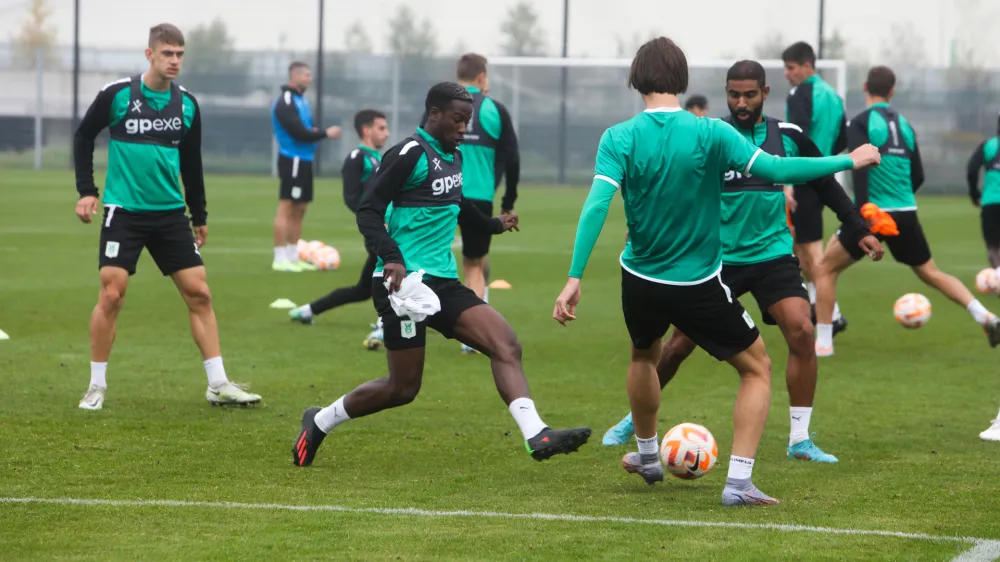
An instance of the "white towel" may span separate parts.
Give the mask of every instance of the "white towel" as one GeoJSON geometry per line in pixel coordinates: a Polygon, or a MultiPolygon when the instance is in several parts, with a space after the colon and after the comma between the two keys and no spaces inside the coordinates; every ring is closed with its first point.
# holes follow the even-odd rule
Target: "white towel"
{"type": "MultiPolygon", "coordinates": [[[[428,287],[422,283],[423,269],[410,274],[403,280],[399,290],[389,295],[390,303],[397,316],[419,322],[441,310],[441,305],[438,296],[428,287]]],[[[391,281],[387,280],[383,283],[388,290],[391,281]]]]}

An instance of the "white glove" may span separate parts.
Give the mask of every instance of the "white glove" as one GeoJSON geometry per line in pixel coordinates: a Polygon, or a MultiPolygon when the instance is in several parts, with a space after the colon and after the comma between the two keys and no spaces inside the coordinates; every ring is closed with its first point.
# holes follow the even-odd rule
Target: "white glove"
{"type": "MultiPolygon", "coordinates": [[[[435,314],[441,310],[441,305],[438,296],[428,287],[422,283],[423,270],[419,270],[408,275],[402,282],[399,290],[389,295],[390,303],[396,315],[402,318],[408,318],[416,322],[421,322],[429,316],[435,314]]],[[[391,282],[387,280],[384,284],[388,290],[391,282]]]]}

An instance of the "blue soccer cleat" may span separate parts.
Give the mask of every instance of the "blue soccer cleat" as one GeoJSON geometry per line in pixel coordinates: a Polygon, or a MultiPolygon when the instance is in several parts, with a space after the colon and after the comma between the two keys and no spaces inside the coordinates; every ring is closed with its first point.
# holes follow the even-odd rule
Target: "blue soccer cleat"
{"type": "Polygon", "coordinates": [[[614,426],[607,431],[603,437],[602,441],[602,445],[607,446],[615,446],[627,444],[634,434],[634,430],[631,413],[630,413],[614,426]]]}
{"type": "Polygon", "coordinates": [[[821,463],[839,463],[838,458],[823,451],[809,438],[787,448],[787,457],[821,463]]]}

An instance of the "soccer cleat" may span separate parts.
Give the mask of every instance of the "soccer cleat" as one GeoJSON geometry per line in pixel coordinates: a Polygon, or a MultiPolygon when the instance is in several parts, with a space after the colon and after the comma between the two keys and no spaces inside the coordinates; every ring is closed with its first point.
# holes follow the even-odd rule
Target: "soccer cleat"
{"type": "Polygon", "coordinates": [[[991,427],[984,431],[979,434],[980,438],[987,441],[996,441],[1000,442],[1000,418],[992,421],[991,427]]]}
{"type": "Polygon", "coordinates": [[[588,441],[591,432],[590,428],[585,427],[562,430],[556,430],[546,427],[535,436],[525,442],[526,451],[537,461],[543,461],[559,454],[567,454],[575,452],[588,441]]]}
{"type": "Polygon", "coordinates": [[[634,434],[634,430],[631,413],[630,413],[614,426],[609,429],[604,435],[602,441],[602,445],[607,446],[617,446],[627,444],[634,434]]]}
{"type": "Polygon", "coordinates": [[[810,439],[807,439],[788,447],[786,452],[788,457],[820,463],[835,463],[839,462],[836,457],[823,451],[810,439]]]}
{"type": "Polygon", "coordinates": [[[289,316],[291,320],[300,322],[305,325],[309,325],[313,324],[314,316],[308,311],[308,304],[289,311],[289,316]]]}
{"type": "Polygon", "coordinates": [[[272,264],[272,270],[278,272],[301,272],[302,270],[298,269],[292,262],[288,261],[273,261],[272,264]]]}
{"type": "Polygon", "coordinates": [[[780,504],[779,500],[769,497],[758,489],[748,480],[745,481],[745,485],[736,485],[727,480],[726,485],[722,493],[722,505],[727,506],[760,505],[771,505],[780,504]]]}
{"type": "Polygon", "coordinates": [[[833,320],[832,327],[833,327],[832,334],[834,337],[841,332],[846,331],[848,323],[845,317],[841,316],[840,318],[833,320]]]}
{"type": "Polygon", "coordinates": [[[992,314],[983,327],[987,335],[990,346],[996,348],[1000,343],[1000,318],[992,314]]]}
{"type": "Polygon", "coordinates": [[[471,347],[464,344],[462,344],[461,348],[461,352],[464,354],[470,354],[468,355],[478,354],[479,352],[475,349],[471,347]]]}
{"type": "Polygon", "coordinates": [[[315,417],[322,409],[318,407],[312,407],[305,410],[303,414],[301,430],[292,447],[293,464],[300,467],[306,467],[310,466],[320,445],[327,434],[322,431],[315,423],[315,417]]]}
{"type": "Polygon", "coordinates": [[[84,395],[79,404],[79,408],[87,410],[102,410],[106,389],[92,384],[84,395]]]}
{"type": "Polygon", "coordinates": [[[237,405],[246,406],[252,404],[258,404],[261,400],[261,396],[246,391],[248,386],[240,385],[229,381],[217,388],[208,387],[206,391],[206,398],[212,406],[227,405],[237,405]]]}
{"type": "Polygon", "coordinates": [[[374,329],[366,338],[363,342],[363,346],[367,349],[372,351],[377,350],[384,344],[384,335],[383,328],[373,324],[369,326],[374,329]]]}
{"type": "Polygon", "coordinates": [[[292,265],[297,271],[301,272],[318,271],[320,268],[306,261],[297,261],[292,263],[292,265]]]}
{"type": "Polygon", "coordinates": [[[817,357],[830,357],[834,355],[834,349],[832,345],[829,347],[822,347],[817,343],[815,346],[815,352],[817,357]]]}
{"type": "Polygon", "coordinates": [[[627,472],[640,475],[649,485],[653,485],[657,482],[664,482],[664,470],[662,464],[659,460],[652,464],[643,464],[640,453],[636,452],[630,452],[623,456],[622,461],[622,466],[627,472]]]}

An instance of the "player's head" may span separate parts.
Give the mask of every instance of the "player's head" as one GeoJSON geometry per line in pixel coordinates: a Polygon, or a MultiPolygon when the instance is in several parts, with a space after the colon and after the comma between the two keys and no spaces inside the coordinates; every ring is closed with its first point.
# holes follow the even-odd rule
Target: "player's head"
{"type": "Polygon", "coordinates": [[[489,90],[489,80],[487,70],[487,59],[482,55],[475,53],[465,53],[458,59],[456,77],[460,83],[475,86],[485,93],[489,90]]]}
{"type": "Polygon", "coordinates": [[[760,121],[763,111],[763,105],[769,94],[769,87],[766,83],[766,75],[765,70],[759,62],[750,60],[742,60],[734,64],[727,72],[726,83],[727,104],[734,124],[741,128],[751,130],[760,121]]]}
{"type": "Polygon", "coordinates": [[[706,97],[700,94],[688,97],[683,108],[699,117],[706,117],[708,114],[708,102],[706,97]]]}
{"type": "Polygon", "coordinates": [[[451,152],[462,141],[467,124],[472,115],[472,96],[462,85],[452,82],[442,82],[434,85],[429,91],[425,101],[427,120],[424,127],[425,131],[441,143],[443,150],[451,152]]]}
{"type": "Polygon", "coordinates": [[[814,50],[808,43],[800,41],[793,44],[784,50],[781,57],[785,68],[784,73],[785,77],[792,86],[798,86],[815,73],[816,56],[814,50]]]}
{"type": "Polygon", "coordinates": [[[628,79],[628,86],[639,91],[641,95],[662,94],[680,95],[686,92],[689,79],[688,66],[685,54],[671,39],[661,36],[647,42],[639,48],[631,64],[628,79]]]}
{"type": "Polygon", "coordinates": [[[893,97],[896,80],[894,72],[888,66],[875,66],[869,70],[866,81],[864,85],[864,90],[869,98],[880,98],[888,101],[893,97]]]}
{"type": "Polygon", "coordinates": [[[150,70],[162,80],[175,80],[182,68],[185,42],[184,36],[180,29],[174,25],[167,23],[163,23],[151,27],[149,31],[148,46],[145,51],[146,57],[150,64],[150,70]]]}
{"type": "Polygon", "coordinates": [[[307,63],[300,61],[293,61],[288,68],[288,85],[302,93],[311,86],[312,78],[311,69],[307,63]]]}
{"type": "Polygon", "coordinates": [[[365,109],[356,113],[354,117],[354,126],[359,138],[363,143],[376,149],[381,149],[385,144],[389,136],[389,130],[385,114],[375,109],[365,109]]]}

